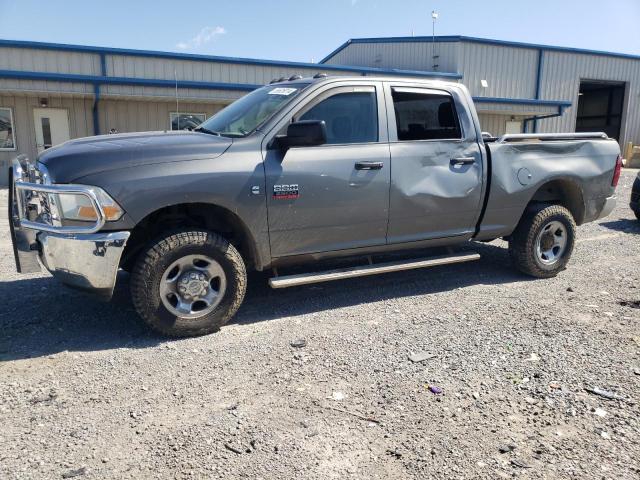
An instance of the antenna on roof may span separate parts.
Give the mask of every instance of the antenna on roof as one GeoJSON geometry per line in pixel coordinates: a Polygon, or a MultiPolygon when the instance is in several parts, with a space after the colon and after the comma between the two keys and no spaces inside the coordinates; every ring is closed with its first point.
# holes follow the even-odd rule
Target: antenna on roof
{"type": "Polygon", "coordinates": [[[437,71],[438,65],[436,60],[440,57],[436,53],[435,30],[435,25],[438,18],[438,14],[434,9],[431,14],[432,20],[432,53],[433,63],[432,67],[434,71],[437,71]]]}

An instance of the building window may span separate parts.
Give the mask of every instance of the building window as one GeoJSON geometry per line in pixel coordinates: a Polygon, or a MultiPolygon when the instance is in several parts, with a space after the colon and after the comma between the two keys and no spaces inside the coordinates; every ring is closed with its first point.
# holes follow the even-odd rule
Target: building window
{"type": "Polygon", "coordinates": [[[453,99],[450,95],[445,94],[425,93],[420,92],[415,89],[394,89],[393,94],[394,107],[396,116],[397,136],[399,141],[443,139],[461,139],[461,133],[453,99]]]}
{"type": "Polygon", "coordinates": [[[15,136],[15,132],[13,120],[12,111],[10,108],[0,108],[0,151],[11,151],[16,150],[15,136]]]}
{"type": "Polygon", "coordinates": [[[202,113],[180,113],[170,112],[170,122],[171,130],[192,130],[206,120],[206,115],[202,113]]]}

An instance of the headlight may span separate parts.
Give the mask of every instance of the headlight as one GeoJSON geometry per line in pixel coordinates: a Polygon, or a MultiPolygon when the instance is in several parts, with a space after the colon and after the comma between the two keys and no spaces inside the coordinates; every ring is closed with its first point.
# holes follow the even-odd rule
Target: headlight
{"type": "MultiPolygon", "coordinates": [[[[92,202],[87,196],[78,194],[68,193],[59,193],[50,195],[53,205],[57,205],[58,215],[62,220],[94,222],[98,220],[98,214],[92,202]]],[[[90,187],[97,199],[103,211],[107,221],[115,221],[121,218],[124,212],[120,206],[105,192],[101,189],[97,187],[90,187]]]]}

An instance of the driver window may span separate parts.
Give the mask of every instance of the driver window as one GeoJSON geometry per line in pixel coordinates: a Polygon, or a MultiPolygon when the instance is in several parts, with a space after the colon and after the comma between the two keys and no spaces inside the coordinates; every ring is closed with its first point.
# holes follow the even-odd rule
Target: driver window
{"type": "Polygon", "coordinates": [[[378,141],[378,121],[377,104],[375,90],[371,88],[366,91],[353,91],[338,93],[322,100],[295,118],[296,121],[303,120],[325,120],[327,133],[327,144],[369,143],[378,141]]]}

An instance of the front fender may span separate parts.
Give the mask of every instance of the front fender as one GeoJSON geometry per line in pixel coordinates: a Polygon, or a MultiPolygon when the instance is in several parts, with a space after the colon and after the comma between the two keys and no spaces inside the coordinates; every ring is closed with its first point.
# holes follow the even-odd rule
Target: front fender
{"type": "Polygon", "coordinates": [[[83,184],[100,186],[127,212],[120,221],[108,223],[104,230],[130,230],[150,214],[165,207],[181,204],[199,203],[215,205],[230,211],[239,218],[255,241],[257,253],[262,261],[268,262],[270,257],[266,203],[264,192],[264,168],[259,154],[249,155],[239,155],[228,152],[215,160],[195,160],[169,164],[143,166],[112,171],[84,177],[80,180],[83,184]],[[260,195],[252,193],[252,186],[259,186],[260,195]]]}

